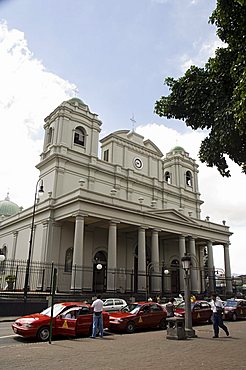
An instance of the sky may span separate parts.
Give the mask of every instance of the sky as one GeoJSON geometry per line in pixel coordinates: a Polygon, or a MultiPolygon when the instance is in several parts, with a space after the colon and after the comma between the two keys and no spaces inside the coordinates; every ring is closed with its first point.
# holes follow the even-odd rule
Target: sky
{"type": "MultiPolygon", "coordinates": [[[[216,34],[216,28],[207,22],[216,4],[214,0],[17,0],[0,0],[0,200],[4,199],[8,191],[11,200],[24,208],[31,206],[34,200],[35,185],[38,178],[38,172],[35,166],[39,161],[42,150],[44,132],[43,128],[44,118],[63,101],[75,96],[80,97],[103,122],[101,138],[116,130],[133,128],[147,139],[151,139],[165,155],[174,145],[181,145],[199,165],[199,188],[203,202],[202,209],[202,219],[209,215],[211,221],[221,224],[224,219],[232,232],[230,251],[232,274],[246,274],[245,260],[246,256],[245,242],[246,238],[246,177],[237,165],[229,161],[232,176],[228,179],[222,178],[216,168],[209,168],[199,162],[198,153],[201,140],[206,137],[206,132],[190,130],[183,122],[159,117],[154,112],[155,102],[163,95],[169,94],[167,88],[163,83],[165,78],[169,76],[176,78],[181,77],[191,64],[202,67],[209,57],[214,56],[215,49],[222,45],[216,34]]],[[[215,267],[224,269],[223,247],[214,247],[215,267]]]]}

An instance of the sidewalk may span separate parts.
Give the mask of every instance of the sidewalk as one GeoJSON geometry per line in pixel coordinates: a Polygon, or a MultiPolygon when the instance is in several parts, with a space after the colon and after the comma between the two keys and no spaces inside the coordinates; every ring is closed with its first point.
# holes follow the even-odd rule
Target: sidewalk
{"type": "Polygon", "coordinates": [[[16,320],[17,319],[16,315],[15,317],[10,316],[8,317],[0,317],[0,322],[12,322],[16,320]]]}
{"type": "Polygon", "coordinates": [[[69,339],[52,341],[52,344],[32,342],[19,339],[13,339],[13,344],[0,348],[0,354],[1,358],[0,369],[9,370],[17,369],[34,370],[32,369],[46,370],[50,367],[54,370],[69,369],[112,370],[143,370],[151,368],[158,370],[195,370],[199,369],[214,370],[246,370],[246,321],[226,322],[230,332],[230,336],[226,337],[223,331],[218,339],[212,339],[213,334],[212,325],[199,326],[195,327],[198,338],[183,340],[166,340],[166,331],[155,331],[141,332],[129,335],[125,334],[121,335],[114,334],[108,335],[103,339],[92,340],[88,338],[69,339]]]}

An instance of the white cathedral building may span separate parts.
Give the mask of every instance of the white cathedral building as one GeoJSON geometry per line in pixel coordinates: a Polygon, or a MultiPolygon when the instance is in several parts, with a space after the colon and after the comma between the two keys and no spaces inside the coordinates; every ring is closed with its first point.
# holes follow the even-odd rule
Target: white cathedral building
{"type": "MultiPolygon", "coordinates": [[[[16,267],[19,261],[27,260],[30,251],[31,275],[33,262],[44,266],[52,264],[58,267],[58,291],[63,291],[141,293],[158,294],[183,292],[184,288],[184,275],[181,265],[181,258],[188,253],[192,258],[191,277],[191,289],[195,294],[214,289],[214,273],[213,248],[224,248],[224,268],[227,293],[232,292],[229,250],[229,240],[231,233],[228,226],[200,219],[202,203],[198,187],[198,165],[182,147],[176,147],[164,156],[158,147],[150,140],[146,140],[133,130],[118,130],[101,139],[101,158],[98,157],[99,147],[99,135],[102,123],[96,114],[90,112],[89,107],[77,98],[72,98],[58,106],[45,120],[45,131],[43,149],[37,169],[41,172],[36,187],[43,186],[44,194],[36,204],[27,209],[21,209],[7,198],[0,202],[0,253],[16,267]],[[31,226],[33,233],[31,248],[29,243],[31,226]],[[8,207],[12,209],[8,215],[8,207]]],[[[40,273],[39,281],[34,284],[30,278],[30,290],[40,289],[40,282],[42,278],[42,289],[49,285],[48,278],[40,273]]],[[[23,289],[24,275],[19,269],[15,288],[23,289]]]]}

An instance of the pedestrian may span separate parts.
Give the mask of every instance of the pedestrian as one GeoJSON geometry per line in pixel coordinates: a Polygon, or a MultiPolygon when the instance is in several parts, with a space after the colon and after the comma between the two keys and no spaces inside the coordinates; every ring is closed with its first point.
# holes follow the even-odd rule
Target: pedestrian
{"type": "Polygon", "coordinates": [[[174,317],[174,308],[175,308],[174,304],[175,300],[174,298],[170,298],[169,302],[166,305],[167,317],[174,317]]]}
{"type": "Polygon", "coordinates": [[[191,303],[194,303],[196,300],[196,296],[193,294],[191,294],[191,298],[189,299],[191,299],[191,303]]]}
{"type": "Polygon", "coordinates": [[[213,324],[214,334],[213,338],[218,338],[219,336],[219,328],[223,329],[227,336],[229,336],[229,332],[227,327],[224,325],[223,320],[223,303],[220,298],[220,297],[217,296],[216,293],[212,293],[211,298],[212,298],[210,303],[211,305],[212,313],[213,311],[212,318],[213,324]]]}
{"type": "Polygon", "coordinates": [[[93,311],[93,327],[92,334],[91,338],[95,339],[97,334],[97,330],[99,329],[99,337],[103,338],[103,317],[102,313],[103,309],[103,302],[101,299],[101,295],[98,295],[96,300],[92,303],[93,311]]]}

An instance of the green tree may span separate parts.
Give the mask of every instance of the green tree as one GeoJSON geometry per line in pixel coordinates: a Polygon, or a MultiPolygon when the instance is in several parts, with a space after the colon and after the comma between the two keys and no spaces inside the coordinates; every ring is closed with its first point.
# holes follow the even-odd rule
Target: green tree
{"type": "Polygon", "coordinates": [[[210,58],[202,69],[192,65],[182,77],[176,80],[170,77],[165,79],[165,83],[169,88],[170,92],[169,96],[163,96],[155,103],[155,112],[160,116],[184,120],[192,129],[208,129],[208,136],[202,141],[199,152],[199,159],[210,167],[216,166],[222,176],[231,176],[225,156],[227,156],[241,167],[242,172],[246,173],[246,0],[217,0],[217,5],[210,18],[210,22],[216,25],[219,38],[225,43],[225,47],[216,49],[215,58],[210,58]]]}

